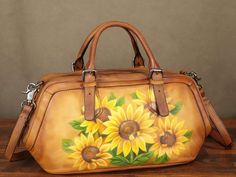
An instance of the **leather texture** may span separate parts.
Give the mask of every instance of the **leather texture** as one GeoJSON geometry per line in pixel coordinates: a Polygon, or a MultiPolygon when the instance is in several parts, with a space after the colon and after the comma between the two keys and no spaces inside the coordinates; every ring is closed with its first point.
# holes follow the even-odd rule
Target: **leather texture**
{"type": "MultiPolygon", "coordinates": [[[[227,131],[203,92],[191,77],[161,70],[144,38],[140,32],[131,25],[123,22],[112,21],[100,25],[87,39],[92,38],[89,59],[85,69],[71,73],[61,74],[49,74],[41,78],[43,85],[35,97],[36,109],[26,104],[23,108],[12,134],[6,150],[6,156],[9,160],[22,158],[15,153],[18,144],[22,141],[25,147],[45,171],[55,174],[61,174],[84,173],[156,167],[168,166],[187,163],[195,159],[205,139],[209,135],[225,147],[229,147],[232,141],[227,131]],[[94,63],[97,43],[102,32],[111,27],[120,27],[136,37],[142,45],[149,59],[149,68],[139,67],[128,69],[96,70],[94,63]]],[[[27,152],[22,150],[21,154],[27,152]]]]}
{"type": "MultiPolygon", "coordinates": [[[[77,59],[76,60],[73,64],[73,70],[75,71],[84,69],[84,60],[83,58],[86,51],[94,36],[98,30],[100,28],[107,23],[103,23],[105,24],[102,24],[97,27],[92,31],[90,33],[86,38],[79,51],[77,55],[77,59]]],[[[135,36],[128,30],[126,30],[131,39],[132,46],[133,46],[135,57],[134,56],[133,66],[136,67],[144,66],[144,61],[142,56],[139,50],[138,45],[135,39],[135,36]]]]}

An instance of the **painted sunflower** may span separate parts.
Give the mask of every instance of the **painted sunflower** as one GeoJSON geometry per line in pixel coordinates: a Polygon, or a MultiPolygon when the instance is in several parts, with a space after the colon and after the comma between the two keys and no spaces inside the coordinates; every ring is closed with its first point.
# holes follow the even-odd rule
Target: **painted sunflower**
{"type": "MultiPolygon", "coordinates": [[[[99,131],[99,133],[102,133],[105,128],[104,124],[102,123],[110,119],[107,117],[110,116],[112,110],[115,110],[116,101],[115,99],[111,100],[108,100],[108,97],[106,96],[100,101],[96,95],[95,100],[95,121],[88,121],[84,120],[84,116],[85,115],[82,115],[83,122],[81,125],[81,127],[86,127],[86,133],[88,133],[90,132],[94,134],[95,132],[99,131]]],[[[82,114],[85,114],[84,113],[84,107],[82,107],[82,114]]]]}
{"type": "Polygon", "coordinates": [[[112,115],[110,116],[109,117],[109,121],[105,122],[104,124],[105,124],[107,128],[103,131],[103,134],[107,135],[105,142],[111,142],[111,149],[113,149],[117,146],[117,155],[121,154],[123,151],[123,153],[125,157],[129,154],[131,150],[137,155],[140,149],[143,151],[147,151],[146,147],[146,143],[152,144],[154,143],[154,139],[153,139],[156,130],[152,126],[154,122],[154,119],[150,117],[150,113],[144,111],[144,107],[142,106],[138,107],[135,111],[132,105],[128,104],[126,112],[123,107],[118,107],[116,111],[112,111],[112,115]]]}
{"type": "Polygon", "coordinates": [[[111,145],[107,144],[103,144],[103,142],[102,137],[99,138],[95,140],[92,134],[91,133],[87,135],[89,137],[85,137],[82,133],[79,137],[74,138],[74,145],[69,148],[74,151],[68,155],[68,157],[76,160],[74,164],[74,167],[78,168],[79,170],[83,170],[88,169],[88,170],[97,168],[98,167],[104,167],[108,166],[109,162],[109,159],[113,156],[110,154],[106,152],[109,151],[111,145]]]}
{"type": "MultiPolygon", "coordinates": [[[[153,90],[154,89],[149,88],[147,92],[148,93],[141,92],[137,90],[135,93],[136,93],[137,98],[133,100],[136,104],[140,106],[144,106],[145,108],[145,109],[149,110],[152,114],[156,114],[156,109],[155,96],[153,90]]],[[[171,99],[168,97],[166,98],[169,110],[171,110],[175,107],[172,103],[171,105],[171,99]]]]}
{"type": "Polygon", "coordinates": [[[190,131],[188,129],[184,129],[184,121],[178,122],[177,121],[177,117],[175,116],[169,115],[169,116],[162,119],[158,119],[155,123],[158,128],[155,140],[155,144],[151,146],[150,151],[153,151],[155,156],[159,157],[165,154],[170,158],[171,158],[173,154],[178,155],[179,155],[181,151],[185,149],[185,143],[190,140],[185,135],[185,134],[190,131]]]}

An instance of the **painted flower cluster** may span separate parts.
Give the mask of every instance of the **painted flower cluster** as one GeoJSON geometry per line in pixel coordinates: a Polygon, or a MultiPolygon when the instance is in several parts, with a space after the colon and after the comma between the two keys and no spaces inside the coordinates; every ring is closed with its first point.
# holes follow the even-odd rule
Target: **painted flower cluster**
{"type": "Polygon", "coordinates": [[[184,121],[179,119],[177,115],[181,110],[184,105],[180,102],[172,104],[170,98],[167,99],[168,107],[170,111],[169,115],[165,117],[158,116],[156,112],[156,107],[154,94],[152,89],[148,89],[147,93],[137,91],[128,95],[133,99],[127,103],[125,96],[117,98],[113,93],[103,98],[96,96],[95,113],[95,121],[86,121],[84,117],[84,107],[81,108],[82,116],[69,123],[78,132],[78,136],[74,137],[74,139],[62,139],[62,145],[63,149],[67,154],[70,159],[74,160],[74,167],[80,170],[88,170],[113,166],[138,165],[149,163],[165,163],[172,159],[175,156],[180,156],[182,152],[186,149],[186,145],[190,140],[192,136],[192,131],[185,128],[184,121]]]}

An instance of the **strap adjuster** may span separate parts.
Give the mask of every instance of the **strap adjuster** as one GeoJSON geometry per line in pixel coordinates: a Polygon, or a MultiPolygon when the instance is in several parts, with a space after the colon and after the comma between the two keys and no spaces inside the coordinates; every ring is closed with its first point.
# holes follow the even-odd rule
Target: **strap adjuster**
{"type": "Polygon", "coordinates": [[[153,73],[154,72],[163,74],[163,69],[159,68],[152,68],[154,69],[150,69],[149,72],[149,78],[151,78],[153,73]]]}
{"type": "Polygon", "coordinates": [[[85,69],[87,70],[83,70],[82,73],[82,78],[84,82],[85,78],[85,74],[87,73],[92,74],[95,76],[96,79],[96,72],[98,72],[94,69],[85,69]]]}

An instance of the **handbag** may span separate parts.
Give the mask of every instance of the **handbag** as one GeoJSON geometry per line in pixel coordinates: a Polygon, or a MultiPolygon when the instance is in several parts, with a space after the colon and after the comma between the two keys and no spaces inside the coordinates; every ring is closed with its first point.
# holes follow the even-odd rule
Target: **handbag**
{"type": "Polygon", "coordinates": [[[198,83],[199,77],[193,72],[184,72],[176,73],[167,71],[160,68],[149,46],[140,31],[128,23],[116,21],[103,23],[92,31],[85,40],[73,65],[74,72],[59,74],[48,74],[42,77],[39,82],[29,84],[26,91],[27,100],[22,103],[22,109],[7,146],[5,154],[6,158],[11,161],[22,159],[30,154],[45,171],[55,174],[88,173],[134,169],[162,167],[188,163],[196,158],[207,136],[211,136],[216,141],[227,148],[231,146],[232,142],[229,134],[204,93],[202,86],[198,83]],[[113,27],[120,27],[129,33],[134,50],[135,56],[133,62],[134,67],[127,69],[95,69],[95,58],[97,43],[103,31],[113,27]],[[148,67],[144,67],[144,61],[138,47],[136,39],[140,42],[148,58],[148,67]],[[83,55],[91,42],[88,61],[85,67],[83,55]],[[21,142],[26,150],[17,151],[17,147],[21,142]]]}

